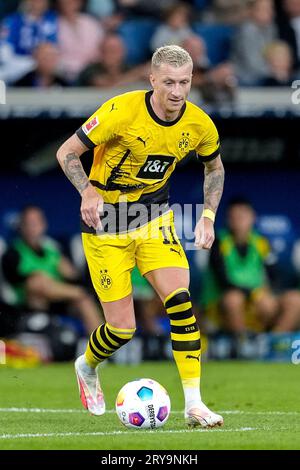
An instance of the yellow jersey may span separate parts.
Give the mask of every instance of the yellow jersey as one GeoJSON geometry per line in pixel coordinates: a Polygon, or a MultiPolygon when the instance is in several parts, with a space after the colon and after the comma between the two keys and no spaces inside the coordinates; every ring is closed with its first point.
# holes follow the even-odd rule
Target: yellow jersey
{"type": "Polygon", "coordinates": [[[90,149],[94,148],[94,158],[89,177],[90,181],[102,196],[105,203],[117,206],[126,199],[127,203],[139,202],[148,205],[154,203],[168,202],[169,179],[177,164],[182,160],[192,151],[196,151],[201,161],[205,162],[216,158],[219,154],[219,137],[215,125],[207,114],[197,106],[188,101],[183,106],[177,119],[173,121],[163,121],[154,113],[150,100],[153,91],[138,90],[117,96],[105,102],[76,132],[81,141],[90,149]]]}

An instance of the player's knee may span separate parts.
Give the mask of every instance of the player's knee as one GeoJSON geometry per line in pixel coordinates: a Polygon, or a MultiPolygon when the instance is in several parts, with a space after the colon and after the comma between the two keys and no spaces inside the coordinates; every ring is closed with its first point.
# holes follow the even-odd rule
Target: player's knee
{"type": "Polygon", "coordinates": [[[35,294],[44,295],[47,290],[48,287],[49,277],[45,274],[41,272],[36,272],[29,276],[26,280],[26,289],[28,294],[35,294]]]}
{"type": "Polygon", "coordinates": [[[184,288],[185,289],[178,289],[169,294],[164,301],[164,305],[167,310],[173,307],[190,302],[191,302],[191,300],[189,290],[184,288]]]}
{"type": "Polygon", "coordinates": [[[300,293],[297,291],[289,291],[287,292],[281,296],[280,302],[281,304],[281,308],[284,310],[293,310],[295,309],[300,310],[300,293]]]}
{"type": "Polygon", "coordinates": [[[168,295],[164,302],[165,307],[169,317],[171,321],[174,320],[179,320],[186,319],[193,316],[192,309],[191,298],[188,289],[182,289],[180,290],[178,289],[169,295],[168,295]]]}
{"type": "Polygon", "coordinates": [[[177,289],[166,298],[164,303],[170,320],[172,345],[178,342],[178,337],[179,339],[180,347],[182,347],[182,341],[189,342],[190,346],[198,348],[200,335],[198,326],[194,314],[193,316],[190,292],[186,289],[177,290],[177,289]]]}
{"type": "Polygon", "coordinates": [[[262,316],[262,318],[266,317],[270,317],[274,316],[277,312],[278,308],[278,302],[276,298],[274,296],[270,295],[266,295],[257,301],[256,306],[257,311],[259,316],[262,316]]]}
{"type": "Polygon", "coordinates": [[[242,291],[236,290],[230,290],[224,294],[222,301],[222,305],[226,312],[239,311],[244,308],[245,296],[242,291]]]}

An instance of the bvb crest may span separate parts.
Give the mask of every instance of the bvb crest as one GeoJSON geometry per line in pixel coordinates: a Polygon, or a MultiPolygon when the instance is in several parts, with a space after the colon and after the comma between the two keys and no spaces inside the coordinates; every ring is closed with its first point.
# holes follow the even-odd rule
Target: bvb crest
{"type": "Polygon", "coordinates": [[[189,133],[184,133],[183,131],[182,136],[182,138],[180,139],[178,143],[178,147],[181,152],[186,152],[188,150],[190,143],[189,137],[189,133]]]}
{"type": "Polygon", "coordinates": [[[103,289],[108,290],[112,285],[112,280],[108,273],[108,272],[105,268],[104,270],[100,270],[100,284],[103,289]]]}

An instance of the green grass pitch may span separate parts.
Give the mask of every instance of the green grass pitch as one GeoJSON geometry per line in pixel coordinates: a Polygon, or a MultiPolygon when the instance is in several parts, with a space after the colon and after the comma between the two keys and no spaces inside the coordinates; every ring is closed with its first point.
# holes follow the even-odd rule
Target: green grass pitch
{"type": "Polygon", "coordinates": [[[109,364],[101,369],[101,379],[106,397],[108,412],[100,417],[93,417],[83,409],[79,400],[77,386],[72,364],[55,364],[28,370],[17,370],[0,366],[0,449],[105,449],[116,450],[140,449],[151,450],[250,449],[300,449],[300,443],[300,379],[300,365],[240,362],[209,362],[203,364],[202,397],[208,406],[224,415],[225,424],[221,429],[187,431],[182,414],[183,402],[181,387],[176,368],[172,362],[160,363],[145,363],[135,366],[120,366],[109,364]],[[114,402],[118,391],[127,381],[143,377],[153,378],[165,386],[170,395],[172,406],[171,416],[164,427],[154,431],[142,430],[131,430],[122,426],[114,411],[114,402]]]}

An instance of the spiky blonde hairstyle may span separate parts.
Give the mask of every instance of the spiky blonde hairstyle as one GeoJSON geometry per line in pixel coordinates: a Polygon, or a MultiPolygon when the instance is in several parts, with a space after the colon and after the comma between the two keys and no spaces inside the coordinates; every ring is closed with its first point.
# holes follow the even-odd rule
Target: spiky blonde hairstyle
{"type": "Polygon", "coordinates": [[[166,45],[168,46],[163,46],[157,49],[154,53],[152,57],[152,68],[158,68],[162,64],[166,64],[170,65],[174,67],[180,67],[188,63],[193,64],[192,59],[190,55],[186,50],[179,46],[175,45],[166,45]]]}

